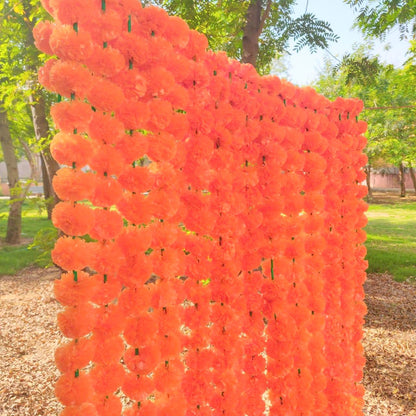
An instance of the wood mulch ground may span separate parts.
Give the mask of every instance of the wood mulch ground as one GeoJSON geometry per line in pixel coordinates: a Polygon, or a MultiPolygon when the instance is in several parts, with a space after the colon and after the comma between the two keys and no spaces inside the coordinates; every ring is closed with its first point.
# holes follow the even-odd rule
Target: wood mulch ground
{"type": "MultiPolygon", "coordinates": [[[[30,268],[15,276],[0,276],[0,416],[58,416],[61,406],[54,397],[53,386],[58,374],[53,361],[53,352],[62,339],[56,325],[56,316],[60,308],[53,296],[52,286],[53,280],[57,275],[56,269],[46,269],[30,268]]],[[[394,282],[389,275],[370,275],[365,285],[368,314],[366,318],[364,343],[367,362],[365,369],[364,382],[366,389],[366,405],[364,411],[364,416],[416,416],[416,285],[412,284],[394,282]]]]}

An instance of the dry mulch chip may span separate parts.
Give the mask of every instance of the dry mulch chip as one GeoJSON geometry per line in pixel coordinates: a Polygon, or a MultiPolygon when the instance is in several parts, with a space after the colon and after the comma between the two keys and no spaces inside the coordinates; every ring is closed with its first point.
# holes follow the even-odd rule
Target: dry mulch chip
{"type": "MultiPolygon", "coordinates": [[[[61,307],[53,297],[53,280],[59,275],[55,268],[48,269],[28,268],[16,276],[0,276],[0,416],[58,416],[62,407],[54,396],[53,386],[59,375],[53,360],[54,349],[63,341],[56,324],[56,316],[61,307]]],[[[416,284],[396,283],[389,275],[369,275],[365,287],[368,310],[364,334],[364,345],[367,362],[364,373],[364,384],[366,388],[364,416],[416,416],[416,284]]]]}

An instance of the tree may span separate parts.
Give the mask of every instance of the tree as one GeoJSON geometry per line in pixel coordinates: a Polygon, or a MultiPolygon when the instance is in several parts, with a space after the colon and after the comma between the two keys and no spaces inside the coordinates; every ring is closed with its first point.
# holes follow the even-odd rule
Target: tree
{"type": "Polygon", "coordinates": [[[21,228],[21,214],[22,200],[16,190],[17,190],[19,183],[19,178],[17,160],[15,149],[11,135],[6,111],[0,102],[0,142],[3,155],[7,170],[8,180],[9,187],[11,191],[10,200],[10,204],[5,242],[9,244],[17,244],[20,242],[21,228]]]}
{"type": "MultiPolygon", "coordinates": [[[[48,145],[51,133],[47,115],[48,111],[48,106],[44,90],[40,86],[37,80],[37,71],[46,59],[45,55],[41,54],[35,46],[32,32],[37,20],[46,18],[46,13],[43,9],[39,0],[32,0],[23,2],[16,0],[7,0],[0,8],[0,72],[2,76],[2,81],[0,85],[0,93],[6,109],[15,109],[19,111],[29,110],[32,125],[31,140],[21,140],[21,144],[26,152],[26,156],[30,162],[29,150],[35,151],[41,155],[44,191],[45,197],[48,201],[56,201],[52,190],[51,181],[59,166],[51,157],[48,145]]],[[[48,205],[49,218],[54,203],[48,205]]]]}
{"type": "Polygon", "coordinates": [[[329,43],[338,39],[328,23],[305,11],[300,17],[294,17],[293,7],[297,0],[152,0],[148,0],[143,3],[155,4],[164,7],[169,13],[181,16],[191,27],[203,33],[207,36],[210,46],[214,50],[225,50],[229,56],[244,62],[253,64],[260,73],[268,73],[274,58],[287,52],[290,39],[295,41],[294,50],[298,51],[307,46],[313,51],[328,47],[329,43]]]}
{"type": "Polygon", "coordinates": [[[416,0],[380,0],[376,1],[372,0],[343,0],[352,7],[359,13],[356,22],[358,27],[367,35],[378,37],[383,37],[389,31],[395,27],[399,27],[401,38],[414,37],[416,34],[416,0]]]}
{"type": "Polygon", "coordinates": [[[346,59],[334,66],[329,63],[325,71],[316,84],[317,90],[330,98],[334,98],[339,95],[346,96],[356,96],[363,100],[365,105],[363,117],[368,123],[366,154],[368,158],[367,172],[371,175],[371,167],[382,160],[384,164],[393,164],[399,168],[401,187],[401,195],[405,197],[404,176],[405,167],[411,169],[416,160],[416,124],[415,120],[416,112],[416,92],[408,86],[416,83],[416,72],[411,61],[402,68],[395,68],[391,65],[383,65],[377,57],[368,56],[368,47],[363,47],[346,59]]]}

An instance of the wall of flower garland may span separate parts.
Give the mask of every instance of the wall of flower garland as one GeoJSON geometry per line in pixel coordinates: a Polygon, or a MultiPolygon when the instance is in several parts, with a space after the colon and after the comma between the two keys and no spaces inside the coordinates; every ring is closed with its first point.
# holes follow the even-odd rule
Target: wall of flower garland
{"type": "Polygon", "coordinates": [[[53,211],[53,223],[63,232],[52,253],[54,262],[65,271],[55,283],[55,297],[65,307],[58,317],[59,326],[67,341],[56,350],[56,363],[61,375],[54,389],[65,408],[60,416],[142,416],[269,415],[300,416],[361,415],[363,403],[362,371],[364,363],[361,341],[365,309],[363,287],[366,269],[364,239],[366,186],[362,186],[366,123],[357,119],[363,103],[356,100],[327,100],[310,88],[298,88],[276,77],[260,77],[251,65],[243,65],[221,53],[208,52],[206,37],[188,28],[185,22],[155,7],[142,7],[138,0],[41,0],[53,20],[39,23],[33,31],[38,48],[52,57],[38,73],[42,84],[61,98],[50,110],[58,132],[50,145],[53,156],[63,166],[52,182],[61,201],[53,211]]]}

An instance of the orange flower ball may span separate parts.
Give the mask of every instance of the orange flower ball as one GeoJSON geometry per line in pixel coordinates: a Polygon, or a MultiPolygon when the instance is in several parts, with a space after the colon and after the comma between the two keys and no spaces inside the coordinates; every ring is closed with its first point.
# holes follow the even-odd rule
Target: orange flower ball
{"type": "Polygon", "coordinates": [[[97,412],[96,408],[93,404],[89,403],[84,403],[78,406],[71,406],[67,407],[61,412],[60,416],[80,416],[78,415],[87,416],[99,416],[97,412]]]}
{"type": "Polygon", "coordinates": [[[98,112],[93,113],[87,132],[90,138],[94,141],[96,141],[101,144],[108,144],[115,145],[124,135],[124,126],[120,121],[108,114],[98,112]]]}
{"type": "Polygon", "coordinates": [[[130,130],[135,130],[142,129],[146,127],[150,116],[150,111],[146,103],[141,102],[131,99],[125,101],[120,105],[116,111],[116,115],[119,120],[124,124],[125,129],[130,130]]]}
{"type": "Polygon", "coordinates": [[[95,217],[95,213],[91,208],[86,205],[80,204],[75,204],[71,202],[60,202],[54,208],[52,214],[52,221],[55,227],[59,228],[66,234],[73,236],[81,236],[89,233],[95,217]]]}
{"type": "Polygon", "coordinates": [[[108,395],[114,392],[123,384],[125,376],[125,371],[121,363],[114,363],[105,365],[98,363],[93,368],[90,372],[93,387],[96,393],[102,395],[108,395]]]}
{"type": "Polygon", "coordinates": [[[140,375],[145,375],[151,373],[159,363],[161,359],[160,351],[153,345],[137,348],[131,348],[127,349],[124,355],[124,361],[128,369],[135,374],[140,375]]]}
{"type": "Polygon", "coordinates": [[[125,134],[117,143],[115,147],[122,155],[126,164],[131,164],[136,161],[142,158],[146,154],[148,147],[148,138],[139,132],[135,132],[131,135],[125,134]]]}
{"type": "Polygon", "coordinates": [[[77,61],[82,61],[90,57],[93,51],[92,40],[90,34],[85,31],[79,31],[78,33],[69,25],[61,25],[55,27],[50,37],[49,43],[53,54],[64,60],[77,61]]]}
{"type": "Polygon", "coordinates": [[[176,140],[174,136],[168,133],[162,133],[153,135],[149,137],[149,147],[147,153],[149,157],[152,161],[158,162],[163,161],[167,162],[171,160],[175,156],[176,152],[177,144],[176,140]]]}
{"type": "Polygon", "coordinates": [[[94,403],[96,407],[97,411],[100,416],[119,416],[122,411],[122,404],[120,398],[113,395],[105,395],[96,397],[94,403]]]}
{"type": "Polygon", "coordinates": [[[104,209],[96,209],[92,212],[94,212],[92,224],[92,229],[90,230],[90,234],[91,238],[98,240],[110,240],[117,237],[121,232],[123,228],[123,219],[120,214],[116,211],[112,211],[104,209]]]}
{"type": "Polygon", "coordinates": [[[41,84],[47,89],[51,91],[53,90],[53,88],[50,82],[50,71],[53,66],[58,62],[60,62],[56,59],[52,58],[52,59],[47,60],[43,66],[39,68],[38,73],[38,79],[41,84]]]}
{"type": "Polygon", "coordinates": [[[86,303],[78,305],[66,307],[64,311],[58,314],[58,325],[62,333],[68,338],[79,338],[90,333],[96,324],[97,316],[97,312],[93,305],[86,303]]]}
{"type": "Polygon", "coordinates": [[[115,336],[109,337],[105,335],[99,334],[94,333],[90,340],[94,348],[94,353],[92,361],[98,363],[105,364],[118,363],[123,355],[125,348],[123,339],[119,336],[115,336]]]}
{"type": "Polygon", "coordinates": [[[116,299],[120,295],[122,287],[122,284],[119,278],[112,275],[111,276],[99,274],[96,274],[91,277],[95,282],[97,291],[96,289],[92,294],[90,300],[94,303],[98,305],[105,305],[110,303],[116,299]]]}
{"type": "Polygon", "coordinates": [[[67,168],[66,167],[60,169],[53,179],[53,186],[55,191],[60,199],[68,201],[78,201],[90,198],[95,185],[95,176],[91,173],[82,171],[77,169],[67,168]]]}
{"type": "Polygon", "coordinates": [[[100,46],[97,45],[94,50],[91,56],[86,60],[86,64],[91,71],[96,75],[101,75],[107,77],[116,77],[120,71],[122,71],[126,66],[126,60],[124,56],[116,49],[109,47],[104,49],[100,46]]]}
{"type": "Polygon", "coordinates": [[[144,97],[147,91],[147,81],[141,72],[133,68],[134,69],[122,71],[118,73],[111,79],[119,84],[122,89],[125,96],[128,100],[136,100],[139,98],[144,97]]]}
{"type": "Polygon", "coordinates": [[[148,344],[148,341],[152,339],[156,335],[158,331],[158,317],[154,314],[150,314],[145,312],[133,318],[128,318],[126,322],[126,326],[124,330],[124,337],[127,343],[134,347],[142,347],[148,344]]]}
{"type": "Polygon", "coordinates": [[[106,335],[110,337],[115,336],[121,333],[124,328],[126,323],[124,314],[119,305],[113,303],[94,309],[97,315],[97,319],[95,323],[94,331],[97,335],[102,336],[106,335]]]}
{"type": "Polygon", "coordinates": [[[77,95],[78,98],[83,98],[89,89],[93,79],[90,73],[81,63],[75,62],[58,61],[58,63],[51,68],[49,76],[51,88],[61,95],[70,98],[73,93],[77,95]]]}
{"type": "MultiPolygon", "coordinates": [[[[122,391],[131,399],[135,401],[143,401],[147,399],[147,397],[153,393],[155,389],[154,380],[146,376],[139,376],[133,373],[129,373],[126,377],[124,382],[122,386],[122,391]]],[[[147,415],[144,410],[148,407],[143,407],[144,415],[147,415]]],[[[141,410],[139,415],[142,415],[141,410]]]]}
{"type": "Polygon", "coordinates": [[[125,98],[121,88],[116,84],[112,82],[105,79],[101,79],[96,77],[91,87],[87,92],[86,96],[90,104],[96,108],[105,111],[113,111],[120,107],[120,105],[124,102],[125,98]]]}
{"type": "Polygon", "coordinates": [[[152,217],[152,202],[149,197],[142,194],[124,194],[123,198],[117,202],[117,208],[123,217],[128,221],[133,224],[140,225],[149,223],[152,217]]]}
{"type": "Polygon", "coordinates": [[[74,163],[79,168],[87,165],[92,153],[92,147],[91,142],[79,135],[61,132],[54,136],[50,145],[50,150],[52,155],[57,162],[64,165],[72,166],[74,163]]]}
{"type": "Polygon", "coordinates": [[[92,116],[93,112],[89,104],[77,100],[73,100],[68,102],[65,101],[53,104],[50,111],[57,129],[66,132],[73,133],[75,129],[79,133],[86,132],[92,116]]]}
{"type": "Polygon", "coordinates": [[[140,401],[140,406],[136,405],[127,409],[126,410],[123,414],[123,416],[157,416],[159,410],[157,405],[151,402],[145,402],[143,405],[140,401]]]}
{"type": "Polygon", "coordinates": [[[80,271],[75,275],[74,273],[62,273],[61,278],[54,281],[54,294],[57,301],[66,306],[72,306],[81,304],[93,299],[94,295],[99,288],[99,284],[95,278],[95,276],[91,276],[87,273],[80,271]]]}
{"type": "Polygon", "coordinates": [[[75,377],[74,373],[66,373],[60,377],[55,386],[55,394],[59,401],[66,406],[77,405],[81,405],[84,403],[92,402],[94,393],[92,386],[91,379],[89,375],[80,372],[79,376],[75,377]]]}
{"type": "Polygon", "coordinates": [[[60,267],[66,270],[81,270],[88,266],[92,255],[89,244],[80,238],[62,237],[57,240],[54,248],[51,253],[53,262],[60,267]]]}
{"type": "Polygon", "coordinates": [[[101,13],[97,15],[94,21],[94,25],[89,25],[88,29],[93,39],[97,44],[101,45],[105,42],[107,42],[117,38],[121,35],[123,27],[124,19],[121,15],[111,8],[111,4],[109,4],[109,1],[106,1],[106,9],[105,13],[101,13]]]}
{"type": "Polygon", "coordinates": [[[46,20],[41,22],[37,23],[33,30],[33,34],[35,42],[35,46],[40,50],[48,55],[52,55],[54,54],[49,44],[50,37],[54,29],[55,25],[51,22],[46,20]]]}
{"type": "Polygon", "coordinates": [[[115,175],[119,175],[124,168],[124,160],[122,155],[120,152],[110,145],[96,145],[94,148],[94,153],[89,161],[89,165],[92,170],[96,171],[98,175],[110,176],[115,175]]]}
{"type": "Polygon", "coordinates": [[[81,369],[87,366],[93,358],[94,352],[94,344],[88,339],[84,338],[80,338],[69,342],[59,347],[55,351],[55,362],[58,369],[63,373],[74,372],[78,369],[81,369]]]}
{"type": "Polygon", "coordinates": [[[110,176],[104,177],[94,175],[95,183],[95,188],[89,198],[95,206],[100,207],[109,208],[118,203],[122,197],[122,188],[118,181],[110,176]]]}

